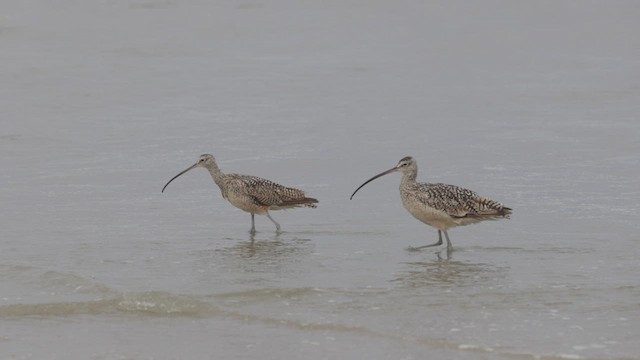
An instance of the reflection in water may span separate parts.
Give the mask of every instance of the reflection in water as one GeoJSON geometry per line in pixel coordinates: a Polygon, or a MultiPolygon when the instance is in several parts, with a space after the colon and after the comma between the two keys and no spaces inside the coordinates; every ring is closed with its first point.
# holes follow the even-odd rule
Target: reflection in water
{"type": "Polygon", "coordinates": [[[438,259],[438,261],[450,261],[452,258],[452,254],[453,250],[450,248],[446,248],[446,250],[444,250],[445,256],[445,258],[444,259],[441,255],[442,251],[437,252],[436,255],[438,259]]]}
{"type": "Polygon", "coordinates": [[[254,235],[248,235],[248,240],[232,239],[234,245],[217,249],[209,253],[206,260],[220,264],[224,269],[241,277],[241,274],[250,273],[260,273],[265,275],[293,271],[313,252],[314,247],[310,239],[297,237],[296,234],[283,233],[273,235],[262,239],[254,235]]]}
{"type": "Polygon", "coordinates": [[[502,276],[504,269],[498,267],[490,264],[474,263],[456,261],[451,258],[451,252],[445,252],[444,256],[440,252],[436,254],[438,258],[431,262],[414,262],[406,263],[407,269],[399,272],[394,280],[402,283],[404,287],[443,286],[447,287],[452,286],[467,286],[471,285],[476,286],[502,276]]]}
{"type": "Polygon", "coordinates": [[[276,234],[267,239],[261,240],[256,239],[255,235],[251,234],[248,240],[244,241],[239,241],[233,246],[217,250],[227,256],[236,257],[246,259],[252,259],[259,262],[270,262],[279,258],[286,257],[302,252],[308,245],[309,239],[302,239],[295,237],[289,239],[285,239],[283,234],[276,234]]]}
{"type": "Polygon", "coordinates": [[[250,258],[255,258],[261,261],[271,259],[280,256],[284,252],[285,244],[280,238],[282,233],[277,233],[269,238],[264,240],[256,240],[255,234],[250,233],[248,241],[237,241],[236,245],[218,250],[226,255],[245,259],[250,258]]]}

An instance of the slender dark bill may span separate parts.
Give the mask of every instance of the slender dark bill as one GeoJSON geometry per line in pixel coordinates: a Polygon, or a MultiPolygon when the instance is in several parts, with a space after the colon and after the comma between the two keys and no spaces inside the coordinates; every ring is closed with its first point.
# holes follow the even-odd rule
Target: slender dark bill
{"type": "Polygon", "coordinates": [[[350,201],[357,192],[359,190],[367,184],[372,181],[380,177],[393,172],[397,171],[397,167],[393,167],[395,168],[390,169],[375,176],[365,182],[356,189],[351,196],[350,199],[350,201]]]}
{"type": "Polygon", "coordinates": [[[195,164],[181,172],[175,176],[165,184],[162,190],[163,193],[165,189],[173,180],[182,175],[188,171],[196,167],[197,167],[198,163],[195,164]]]}

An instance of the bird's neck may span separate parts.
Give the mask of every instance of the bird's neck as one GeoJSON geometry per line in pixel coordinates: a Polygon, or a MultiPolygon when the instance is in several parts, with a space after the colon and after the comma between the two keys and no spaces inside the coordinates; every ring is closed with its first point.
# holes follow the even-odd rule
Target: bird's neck
{"type": "Polygon", "coordinates": [[[220,186],[223,181],[225,174],[220,170],[218,166],[214,163],[206,167],[213,179],[215,183],[219,185],[220,186]]]}
{"type": "Polygon", "coordinates": [[[417,171],[410,171],[412,172],[407,172],[403,174],[401,182],[401,185],[406,185],[417,182],[416,181],[417,175],[417,171]]]}

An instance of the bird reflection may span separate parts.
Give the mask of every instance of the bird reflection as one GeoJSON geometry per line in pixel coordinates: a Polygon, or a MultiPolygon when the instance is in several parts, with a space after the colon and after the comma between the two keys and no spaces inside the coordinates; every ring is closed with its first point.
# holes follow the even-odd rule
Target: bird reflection
{"type": "Polygon", "coordinates": [[[291,251],[291,249],[287,249],[287,244],[280,239],[280,233],[267,239],[256,239],[255,234],[250,234],[248,241],[239,241],[234,245],[220,250],[223,254],[243,258],[252,258],[265,259],[281,257],[286,253],[291,251]]]}
{"type": "Polygon", "coordinates": [[[216,250],[219,257],[227,267],[235,268],[244,272],[261,272],[278,271],[301,262],[304,257],[312,253],[313,247],[310,239],[303,238],[299,238],[294,235],[283,233],[270,236],[266,238],[260,238],[253,234],[250,234],[247,240],[241,241],[234,240],[234,245],[216,250]]]}
{"type": "Polygon", "coordinates": [[[477,286],[483,282],[487,282],[499,275],[502,270],[498,267],[487,264],[456,261],[451,258],[451,253],[449,251],[441,253],[436,253],[437,258],[433,261],[429,262],[414,262],[406,263],[406,269],[398,273],[395,281],[401,282],[405,287],[440,286],[448,287],[453,285],[458,286],[466,286],[470,285],[477,286]]]}
{"type": "Polygon", "coordinates": [[[447,257],[443,258],[441,255],[442,251],[440,251],[436,252],[436,254],[438,261],[450,261],[452,258],[452,252],[453,252],[451,248],[447,247],[445,252],[445,256],[447,257]]]}

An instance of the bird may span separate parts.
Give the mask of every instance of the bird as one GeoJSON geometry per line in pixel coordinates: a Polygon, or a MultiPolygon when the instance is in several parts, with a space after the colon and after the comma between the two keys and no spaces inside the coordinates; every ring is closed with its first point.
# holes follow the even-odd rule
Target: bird
{"type": "Polygon", "coordinates": [[[281,226],[270,216],[269,211],[302,207],[317,208],[318,199],[307,197],[303,191],[295,188],[286,187],[266,179],[254,176],[235,174],[225,174],[219,168],[213,155],[209,154],[202,154],[197,162],[169,180],[162,189],[162,193],[171,182],[188,171],[201,167],[207,169],[220,189],[223,197],[236,207],[251,214],[251,235],[256,233],[254,218],[256,214],[265,215],[275,224],[277,233],[281,233],[281,226]]]}
{"type": "Polygon", "coordinates": [[[406,156],[399,161],[396,166],[373,177],[362,184],[352,193],[350,200],[364,186],[375,179],[394,172],[399,172],[403,174],[399,189],[403,205],[410,214],[422,222],[438,230],[438,241],[433,244],[416,247],[410,247],[409,250],[415,250],[442,245],[442,233],[444,233],[447,243],[447,250],[451,251],[453,247],[447,232],[450,228],[467,225],[486,220],[495,220],[509,217],[513,210],[501,203],[479,195],[474,191],[453,185],[438,183],[420,183],[416,181],[417,175],[417,164],[414,158],[410,156],[406,156]]]}

